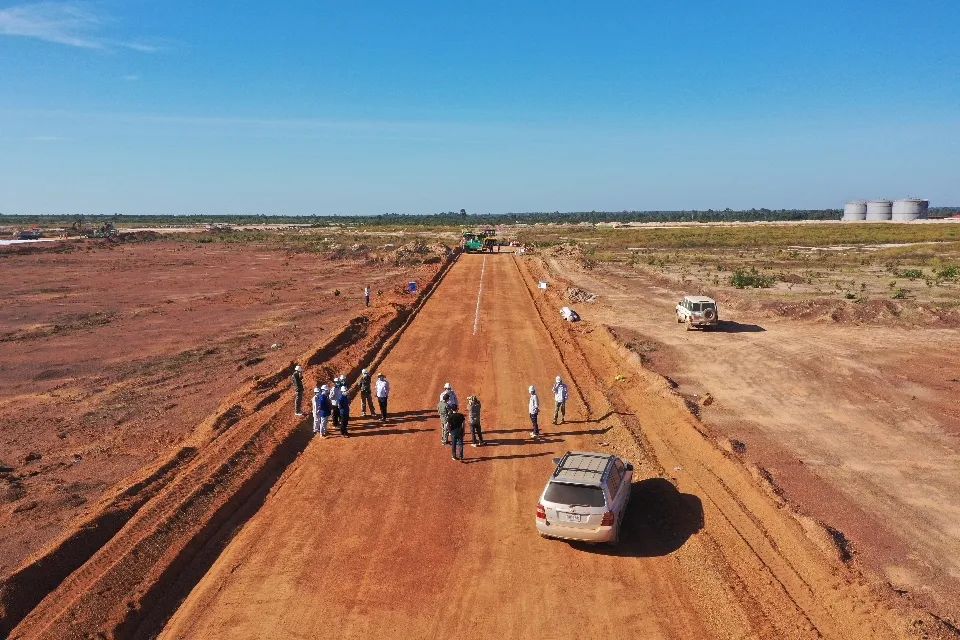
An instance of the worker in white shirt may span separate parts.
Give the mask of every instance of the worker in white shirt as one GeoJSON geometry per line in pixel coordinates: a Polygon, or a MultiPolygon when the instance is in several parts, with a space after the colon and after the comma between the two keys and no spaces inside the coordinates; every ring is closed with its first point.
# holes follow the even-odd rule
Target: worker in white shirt
{"type": "Polygon", "coordinates": [[[387,418],[388,399],[390,392],[390,386],[389,382],[386,378],[385,374],[379,373],[377,377],[376,388],[376,394],[381,416],[380,415],[381,422],[386,422],[387,418]]]}
{"type": "Polygon", "coordinates": [[[443,395],[447,395],[447,403],[451,411],[458,410],[458,400],[457,396],[450,383],[448,381],[444,386],[444,390],[441,394],[441,398],[443,395]]]}
{"type": "Polygon", "coordinates": [[[560,376],[557,376],[553,388],[555,403],[555,411],[553,421],[554,424],[562,424],[565,419],[565,413],[566,403],[568,396],[568,389],[566,385],[562,380],[560,376]]]}
{"type": "Polygon", "coordinates": [[[539,405],[539,401],[535,387],[531,385],[529,388],[529,395],[530,393],[528,407],[532,428],[531,437],[538,438],[540,434],[538,423],[539,405]]]}

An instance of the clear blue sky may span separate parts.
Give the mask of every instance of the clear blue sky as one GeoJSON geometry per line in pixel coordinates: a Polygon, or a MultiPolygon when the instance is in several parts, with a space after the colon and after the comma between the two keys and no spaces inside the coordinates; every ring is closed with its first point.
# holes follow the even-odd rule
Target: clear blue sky
{"type": "Polygon", "coordinates": [[[923,196],[937,204],[960,204],[960,1],[828,1],[529,2],[236,2],[119,0],[29,3],[0,1],[0,213],[413,213],[466,209],[473,212],[780,207],[838,207],[848,198],[923,196]]]}

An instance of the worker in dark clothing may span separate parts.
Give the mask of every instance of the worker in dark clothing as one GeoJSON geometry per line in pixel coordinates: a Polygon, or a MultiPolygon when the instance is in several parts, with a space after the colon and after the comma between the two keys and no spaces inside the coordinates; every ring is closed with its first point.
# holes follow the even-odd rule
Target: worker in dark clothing
{"type": "Polygon", "coordinates": [[[372,397],[372,382],[371,377],[367,369],[362,369],[359,384],[359,388],[361,400],[362,415],[366,416],[369,410],[370,414],[375,417],[376,413],[372,397]]]}
{"type": "Polygon", "coordinates": [[[448,428],[451,439],[451,443],[452,459],[462,461],[464,457],[465,416],[457,410],[452,410],[448,415],[448,428]]]}
{"type": "Polygon", "coordinates": [[[346,386],[340,388],[340,395],[337,402],[339,410],[339,425],[341,436],[348,436],[348,426],[350,406],[350,400],[346,386]]]}
{"type": "Polygon", "coordinates": [[[483,439],[480,420],[481,404],[477,396],[470,396],[467,400],[468,413],[472,437],[472,446],[476,447],[484,444],[483,439]]]}
{"type": "Polygon", "coordinates": [[[302,368],[300,365],[295,365],[292,377],[292,381],[295,391],[295,416],[303,416],[302,409],[302,403],[304,391],[302,368]]]}
{"type": "Polygon", "coordinates": [[[452,410],[449,403],[449,393],[445,391],[441,396],[438,405],[438,413],[440,418],[441,430],[440,440],[442,445],[448,445],[449,441],[448,432],[449,416],[452,410]]]}

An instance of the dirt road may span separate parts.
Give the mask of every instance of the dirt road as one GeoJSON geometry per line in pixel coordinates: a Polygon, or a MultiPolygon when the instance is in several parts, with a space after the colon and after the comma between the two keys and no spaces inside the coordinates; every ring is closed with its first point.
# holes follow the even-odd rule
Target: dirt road
{"type": "Polygon", "coordinates": [[[904,622],[839,563],[819,554],[797,525],[730,460],[709,450],[678,405],[629,374],[637,388],[610,396],[607,390],[622,362],[603,369],[603,358],[578,346],[535,301],[517,259],[509,255],[467,255],[456,264],[381,367],[393,383],[392,419],[385,427],[368,419],[355,420],[352,438],[314,439],[278,482],[265,504],[235,537],[168,622],[161,638],[544,637],[743,638],[908,637],[904,622]],[[557,453],[580,448],[618,451],[635,461],[638,469],[626,538],[618,549],[574,545],[538,538],[533,523],[537,498],[557,453]],[[472,393],[482,398],[488,447],[467,448],[467,463],[455,462],[440,442],[435,410],[442,384],[451,381],[463,402],[472,393]],[[688,439],[681,455],[690,475],[673,482],[655,476],[662,463],[654,458],[671,436],[688,439]],[[551,381],[557,373],[575,381],[567,425],[549,425],[551,381]],[[528,384],[537,385],[545,408],[543,440],[531,442],[526,412],[528,384]],[[638,421],[672,432],[647,443],[638,421]]]}

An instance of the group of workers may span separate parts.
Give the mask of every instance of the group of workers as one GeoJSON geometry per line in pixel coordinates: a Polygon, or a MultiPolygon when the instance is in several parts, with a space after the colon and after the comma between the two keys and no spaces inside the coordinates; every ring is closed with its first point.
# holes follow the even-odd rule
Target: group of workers
{"type": "MultiPolygon", "coordinates": [[[[349,437],[350,403],[349,386],[345,375],[339,375],[329,384],[322,384],[314,389],[314,395],[311,402],[313,422],[313,433],[326,438],[330,426],[337,428],[342,436],[349,437]]],[[[376,418],[378,407],[380,421],[384,423],[388,420],[388,404],[390,392],[390,384],[383,372],[378,374],[375,383],[367,369],[362,369],[359,381],[359,394],[361,398],[361,406],[362,416],[371,415],[376,418]],[[376,408],[373,399],[374,391],[377,399],[376,408]]],[[[295,394],[295,416],[303,416],[302,403],[304,393],[303,370],[300,365],[295,365],[292,377],[295,394]]]]}
{"type": "MultiPolygon", "coordinates": [[[[453,460],[464,461],[464,442],[468,418],[473,447],[485,445],[481,424],[481,402],[477,394],[467,397],[466,416],[461,412],[458,397],[451,384],[446,382],[442,391],[437,409],[441,426],[440,441],[443,446],[450,446],[453,460]]],[[[331,383],[315,387],[312,402],[313,432],[323,437],[327,436],[329,427],[337,428],[342,436],[349,437],[350,405],[349,386],[345,375],[339,375],[331,383]]],[[[358,383],[362,416],[370,415],[377,418],[377,407],[380,421],[384,424],[388,419],[388,403],[390,392],[390,384],[384,373],[378,373],[374,382],[368,370],[363,368],[358,383]],[[377,400],[376,408],[373,400],[374,392],[377,400]]],[[[568,387],[558,375],[552,388],[555,405],[553,424],[561,424],[565,421],[568,387]]],[[[540,403],[535,386],[531,385],[528,389],[529,396],[528,407],[532,430],[530,436],[535,439],[540,437],[539,419],[540,403]]],[[[302,402],[304,394],[303,368],[296,364],[292,377],[295,394],[295,415],[302,416],[302,402]]]]}

